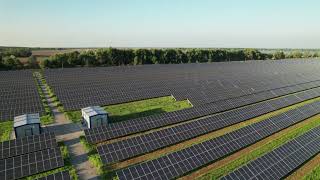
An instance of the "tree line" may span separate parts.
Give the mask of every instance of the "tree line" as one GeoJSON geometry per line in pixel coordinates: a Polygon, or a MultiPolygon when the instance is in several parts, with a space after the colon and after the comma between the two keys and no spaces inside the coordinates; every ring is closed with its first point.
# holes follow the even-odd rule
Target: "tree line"
{"type": "Polygon", "coordinates": [[[235,61],[258,60],[294,58],[303,58],[318,57],[318,53],[310,53],[295,51],[287,54],[282,51],[277,51],[273,53],[263,53],[256,49],[129,49],[107,48],[105,49],[101,49],[78,52],[77,51],[61,54],[57,54],[43,61],[42,66],[46,68],[74,67],[79,66],[112,66],[131,65],[154,64],[168,64],[191,63],[221,62],[226,61],[235,61]]]}
{"type": "Polygon", "coordinates": [[[16,47],[12,47],[8,48],[3,47],[1,48],[0,46],[0,56],[3,57],[10,56],[12,55],[16,57],[28,57],[32,55],[32,51],[31,48],[26,48],[22,47],[20,48],[16,47]]]}
{"type": "MultiPolygon", "coordinates": [[[[226,61],[235,61],[258,60],[294,58],[304,58],[319,57],[318,53],[295,51],[287,53],[280,51],[276,51],[272,53],[263,53],[256,49],[182,49],[178,48],[166,49],[131,49],[109,48],[104,48],[102,49],[96,49],[80,51],[81,52],[76,51],[60,54],[53,55],[40,62],[41,67],[46,68],[76,67],[87,66],[113,66],[130,65],[153,64],[168,64],[191,63],[221,62],[226,61]]],[[[0,54],[0,68],[5,69],[41,68],[36,58],[29,53],[24,49],[21,49],[20,52],[11,50],[11,54],[7,52],[0,54]],[[23,53],[25,56],[29,55],[27,64],[23,65],[18,59],[19,53],[23,53]]]]}
{"type": "Polygon", "coordinates": [[[32,59],[33,59],[33,62],[27,63],[30,64],[26,66],[16,57],[31,57],[32,53],[32,52],[31,48],[9,47],[11,48],[4,47],[0,47],[0,70],[11,70],[29,68],[39,68],[39,65],[36,60],[34,56],[32,59]],[[33,64],[33,66],[30,65],[33,64]]]}
{"type": "Polygon", "coordinates": [[[81,52],[76,51],[62,54],[57,54],[49,58],[43,62],[43,67],[54,68],[62,67],[89,66],[111,66],[130,65],[153,64],[169,64],[190,63],[194,63],[230,61],[237,61],[255,59],[259,60],[266,59],[265,54],[263,54],[257,50],[252,49],[242,50],[224,50],[218,49],[214,50],[192,49],[126,49],[109,48],[105,49],[90,50],[81,52]]]}

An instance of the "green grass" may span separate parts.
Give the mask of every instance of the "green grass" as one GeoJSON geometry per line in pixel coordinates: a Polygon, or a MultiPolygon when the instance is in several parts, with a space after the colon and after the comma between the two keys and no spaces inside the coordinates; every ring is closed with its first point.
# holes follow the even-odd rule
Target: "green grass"
{"type": "MultiPolygon", "coordinates": [[[[49,98],[52,98],[52,100],[55,106],[57,106],[57,107],[60,112],[64,112],[64,110],[63,106],[60,102],[56,95],[54,94],[53,90],[47,83],[45,79],[42,74],[44,72],[39,72],[41,76],[40,79],[41,77],[41,82],[45,87],[48,93],[49,98]]],[[[52,114],[52,113],[48,105],[47,99],[45,97],[42,91],[40,86],[39,86],[37,82],[39,93],[40,91],[40,96],[45,98],[44,99],[43,101],[46,112],[47,112],[47,108],[48,109],[50,110],[50,114],[52,114]]]]}
{"type": "Polygon", "coordinates": [[[1,122],[0,125],[0,139],[1,137],[0,142],[1,142],[5,141],[10,140],[10,135],[13,129],[13,121],[4,121],[6,122],[1,122]]]}
{"type": "Polygon", "coordinates": [[[320,179],[320,165],[317,166],[309,173],[302,178],[305,180],[313,180],[320,179]]]}
{"type": "Polygon", "coordinates": [[[80,122],[81,118],[81,111],[67,111],[69,112],[64,112],[64,115],[70,120],[75,123],[80,122]]]}
{"type": "Polygon", "coordinates": [[[95,145],[91,145],[91,144],[86,141],[88,140],[86,140],[84,135],[81,135],[80,138],[80,142],[84,147],[86,151],[89,155],[92,154],[97,153],[96,150],[95,145]]]}
{"type": "MultiPolygon", "coordinates": [[[[47,99],[46,98],[43,92],[39,83],[38,83],[36,75],[35,75],[36,73],[33,74],[33,75],[35,82],[35,83],[37,87],[38,92],[41,99],[43,105],[45,109],[46,115],[50,115],[51,113],[51,111],[48,105],[47,99]]],[[[43,77],[41,76],[40,79],[41,77],[41,81],[43,81],[43,77]]],[[[38,74],[42,75],[40,73],[38,74]]]]}
{"type": "Polygon", "coordinates": [[[88,155],[89,162],[96,167],[97,171],[97,175],[98,174],[103,177],[108,173],[106,172],[105,171],[104,166],[101,160],[99,155],[97,153],[95,154],[88,155]]]}
{"type": "Polygon", "coordinates": [[[67,149],[67,148],[63,142],[58,142],[58,145],[60,148],[62,156],[63,157],[65,166],[52,170],[37,174],[24,178],[22,179],[28,180],[32,180],[47,176],[53,174],[63,171],[68,170],[70,175],[72,179],[73,180],[78,180],[78,176],[77,176],[75,168],[71,165],[69,153],[67,149]]]}
{"type": "Polygon", "coordinates": [[[276,148],[293,139],[301,135],[320,124],[320,118],[318,118],[301,127],[294,129],[283,135],[281,137],[261,146],[252,151],[248,154],[242,156],[220,168],[214,169],[208,173],[198,178],[202,180],[207,179],[218,179],[224,175],[229,173],[252,160],[257,158],[271,151],[276,148]]]}
{"type": "Polygon", "coordinates": [[[66,146],[63,142],[58,142],[58,145],[60,148],[61,153],[65,163],[65,165],[70,166],[71,164],[70,156],[68,150],[66,146]]]}
{"type": "Polygon", "coordinates": [[[46,115],[41,117],[40,116],[40,121],[42,125],[46,125],[51,124],[54,122],[54,119],[52,115],[46,115]]]}
{"type": "MultiPolygon", "coordinates": [[[[46,125],[54,123],[54,118],[51,110],[48,104],[48,102],[44,94],[44,93],[41,88],[39,83],[38,83],[36,75],[34,73],[35,82],[37,86],[38,92],[40,96],[41,100],[45,110],[46,115],[42,116],[40,119],[42,125],[46,125]]],[[[38,73],[42,76],[40,78],[43,84],[45,84],[45,81],[40,72],[38,73]]]]}
{"type": "Polygon", "coordinates": [[[94,145],[89,144],[86,140],[84,136],[80,136],[80,142],[84,147],[88,155],[89,162],[96,167],[97,171],[97,175],[98,174],[103,178],[101,179],[106,179],[106,177],[108,173],[107,169],[106,169],[101,160],[99,155],[98,154],[96,150],[96,146],[94,145]]]}
{"type": "MultiPolygon", "coordinates": [[[[145,100],[126,103],[116,105],[112,105],[104,107],[104,108],[109,114],[109,118],[110,122],[118,122],[127,120],[151,115],[166,112],[170,112],[179,110],[191,107],[187,100],[183,101],[176,101],[170,96],[165,96],[167,97],[163,97],[150,99],[145,100]]],[[[65,114],[68,118],[70,120],[74,122],[78,122],[81,118],[81,111],[68,111],[70,112],[65,112],[65,114]]]]}

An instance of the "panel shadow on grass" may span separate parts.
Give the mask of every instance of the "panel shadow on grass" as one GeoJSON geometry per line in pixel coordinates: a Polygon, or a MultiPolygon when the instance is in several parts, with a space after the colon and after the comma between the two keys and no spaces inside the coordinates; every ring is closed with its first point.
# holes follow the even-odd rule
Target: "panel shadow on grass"
{"type": "Polygon", "coordinates": [[[110,123],[115,123],[128,120],[131,119],[142,117],[148,116],[156,114],[158,114],[166,112],[165,110],[164,112],[164,110],[160,108],[155,108],[157,109],[153,109],[145,111],[139,112],[123,115],[114,115],[116,116],[110,115],[109,117],[110,123]]]}

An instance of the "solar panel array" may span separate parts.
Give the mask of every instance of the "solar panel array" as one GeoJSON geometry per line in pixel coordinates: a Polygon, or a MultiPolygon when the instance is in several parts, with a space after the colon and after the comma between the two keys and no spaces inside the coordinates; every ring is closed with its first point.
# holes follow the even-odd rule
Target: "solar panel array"
{"type": "Polygon", "coordinates": [[[53,133],[46,133],[44,134],[31,136],[3,142],[1,144],[0,172],[1,179],[8,180],[18,179],[50,170],[60,167],[64,166],[64,162],[61,153],[60,149],[57,145],[55,137],[53,133]]]}
{"type": "Polygon", "coordinates": [[[30,113],[37,113],[44,114],[44,109],[40,97],[38,93],[36,84],[31,71],[27,70],[23,70],[19,71],[0,71],[0,85],[1,89],[0,90],[0,121],[11,120],[16,116],[23,114],[30,113]]]}
{"type": "Polygon", "coordinates": [[[270,61],[238,62],[199,64],[159,65],[130,66],[120,67],[77,68],[53,69],[45,70],[45,77],[48,83],[53,89],[55,93],[66,110],[78,110],[84,107],[95,105],[108,105],[162,96],[173,95],[177,100],[185,99],[189,99],[195,106],[250,94],[272,89],[290,86],[303,83],[320,80],[317,74],[320,64],[316,61],[270,61]]]}
{"type": "Polygon", "coordinates": [[[56,147],[57,147],[56,139],[54,133],[50,132],[49,133],[45,133],[40,135],[29,136],[12,140],[8,141],[0,142],[0,159],[2,159],[15,156],[32,152],[40,150],[45,149],[56,147]]]}
{"type": "Polygon", "coordinates": [[[6,180],[18,179],[24,177],[50,170],[60,167],[64,166],[63,157],[62,159],[60,148],[56,147],[56,148],[47,149],[26,154],[8,158],[6,159],[1,159],[0,162],[0,177],[2,177],[6,180]]]}
{"type": "Polygon", "coordinates": [[[129,179],[171,179],[179,177],[189,172],[197,169],[209,163],[217,160],[229,154],[239,150],[279,131],[312,116],[317,115],[320,111],[320,102],[314,102],[267,119],[247,126],[210,140],[192,146],[179,151],[168,154],[156,159],[131,166],[118,171],[117,174],[120,180],[129,179]]]}
{"type": "Polygon", "coordinates": [[[307,83],[307,84],[291,86],[289,87],[272,90],[249,95],[218,102],[206,104],[198,106],[173,112],[163,113],[145,117],[138,118],[122,122],[110,124],[106,126],[102,126],[97,128],[89,129],[85,130],[86,140],[91,143],[96,143],[123,136],[156,128],[185,121],[188,120],[232,109],[257,102],[269,99],[303,90],[308,89],[319,86],[318,82],[307,83]]]}
{"type": "Polygon", "coordinates": [[[302,101],[320,96],[320,88],[310,90],[272,100],[249,106],[244,107],[240,109],[236,109],[205,118],[161,130],[138,136],[103,145],[98,145],[97,150],[104,164],[113,163],[146,153],[193,138],[203,134],[209,133],[215,130],[229,126],[233,124],[241,122],[264,114],[302,101]]]}
{"type": "Polygon", "coordinates": [[[45,177],[40,178],[37,180],[71,180],[71,178],[69,172],[70,171],[65,170],[67,171],[58,172],[54,174],[49,175],[45,177]]]}
{"type": "Polygon", "coordinates": [[[278,179],[282,179],[287,176],[291,172],[300,166],[309,159],[315,155],[320,152],[320,127],[317,127],[300,136],[277,148],[270,152],[250,162],[246,165],[238,169],[222,178],[222,180],[233,180],[266,179],[271,179],[275,180],[278,179]]]}

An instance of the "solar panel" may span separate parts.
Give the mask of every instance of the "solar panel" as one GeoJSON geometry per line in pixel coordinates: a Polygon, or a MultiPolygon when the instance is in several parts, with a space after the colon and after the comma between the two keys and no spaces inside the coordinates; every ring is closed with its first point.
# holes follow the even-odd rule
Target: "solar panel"
{"type": "MultiPolygon", "coordinates": [[[[261,115],[302,101],[295,95],[290,95],[284,97],[241,108],[242,109],[236,109],[212,116],[165,129],[138,136],[107,144],[98,146],[97,150],[104,164],[112,163],[130,158],[171,145],[193,138],[203,134],[209,133],[215,130],[256,117],[261,115]],[[282,102],[280,106],[273,107],[271,104],[278,104],[278,102],[282,102]]],[[[320,88],[318,94],[320,97],[320,88]]]]}
{"type": "Polygon", "coordinates": [[[286,91],[292,91],[291,86],[307,83],[319,84],[319,76],[316,76],[320,65],[315,61],[309,61],[302,63],[295,61],[281,63],[273,61],[267,62],[260,61],[252,63],[233,62],[227,63],[193,64],[136,66],[130,67],[109,67],[87,68],[49,69],[45,70],[45,77],[49,85],[51,86],[66,110],[77,110],[92,105],[105,105],[116,104],[156,97],[172,95],[178,99],[189,99],[195,105],[200,105],[242,96],[268,90],[286,87],[286,91]]]}
{"type": "Polygon", "coordinates": [[[244,179],[242,180],[257,179],[282,179],[288,175],[294,170],[300,166],[309,159],[319,152],[320,152],[320,125],[304,134],[290,141],[268,153],[252,161],[238,169],[221,178],[223,180],[233,179],[235,180],[244,179]]]}
{"type": "Polygon", "coordinates": [[[34,80],[33,75],[31,70],[21,70],[17,71],[0,71],[0,88],[1,86],[0,93],[0,121],[13,120],[14,116],[25,114],[37,113],[44,114],[44,110],[41,99],[38,93],[37,87],[34,80]]]}
{"type": "Polygon", "coordinates": [[[66,170],[61,172],[60,172],[46,176],[46,177],[39,178],[38,180],[71,180],[71,178],[69,173],[70,172],[66,170]]]}
{"type": "MultiPolygon", "coordinates": [[[[168,125],[177,123],[196,118],[208,115],[227,110],[233,109],[232,101],[229,102],[225,101],[220,101],[222,102],[213,103],[195,107],[178,111],[149,116],[135,119],[123,122],[110,124],[106,126],[90,129],[85,130],[86,139],[91,143],[96,143],[123,136],[129,135],[138,132],[140,132],[168,125]]],[[[273,107],[278,108],[284,107],[299,101],[299,100],[305,100],[319,96],[319,88],[314,88],[316,89],[311,89],[304,92],[297,93],[296,96],[297,97],[289,96],[294,99],[289,99],[285,101],[274,101],[270,102],[273,107]]],[[[244,99],[248,101],[242,101],[244,106],[247,102],[251,104],[253,103],[250,99],[250,97],[244,99]]],[[[259,93],[255,96],[259,97],[259,93]]],[[[260,97],[261,101],[264,97],[260,97]]],[[[257,98],[252,99],[257,100],[257,98]]]]}
{"type": "Polygon", "coordinates": [[[32,152],[50,148],[57,147],[56,139],[54,133],[52,132],[42,134],[24,137],[8,141],[0,142],[0,159],[2,159],[19,155],[26,154],[32,152]]]}
{"type": "Polygon", "coordinates": [[[312,116],[318,114],[320,110],[320,102],[315,102],[303,106],[303,107],[291,110],[281,114],[236,130],[216,138],[192,146],[169,154],[156,159],[135,165],[129,167],[118,171],[117,174],[120,180],[125,179],[154,178],[169,179],[176,178],[216,160],[241,149],[262,139],[272,134],[312,116]]]}
{"type": "Polygon", "coordinates": [[[59,148],[50,148],[52,149],[47,149],[26,154],[8,158],[6,159],[1,159],[0,162],[0,177],[1,177],[5,180],[10,180],[17,179],[21,178],[53,169],[64,166],[64,162],[59,148]]]}

